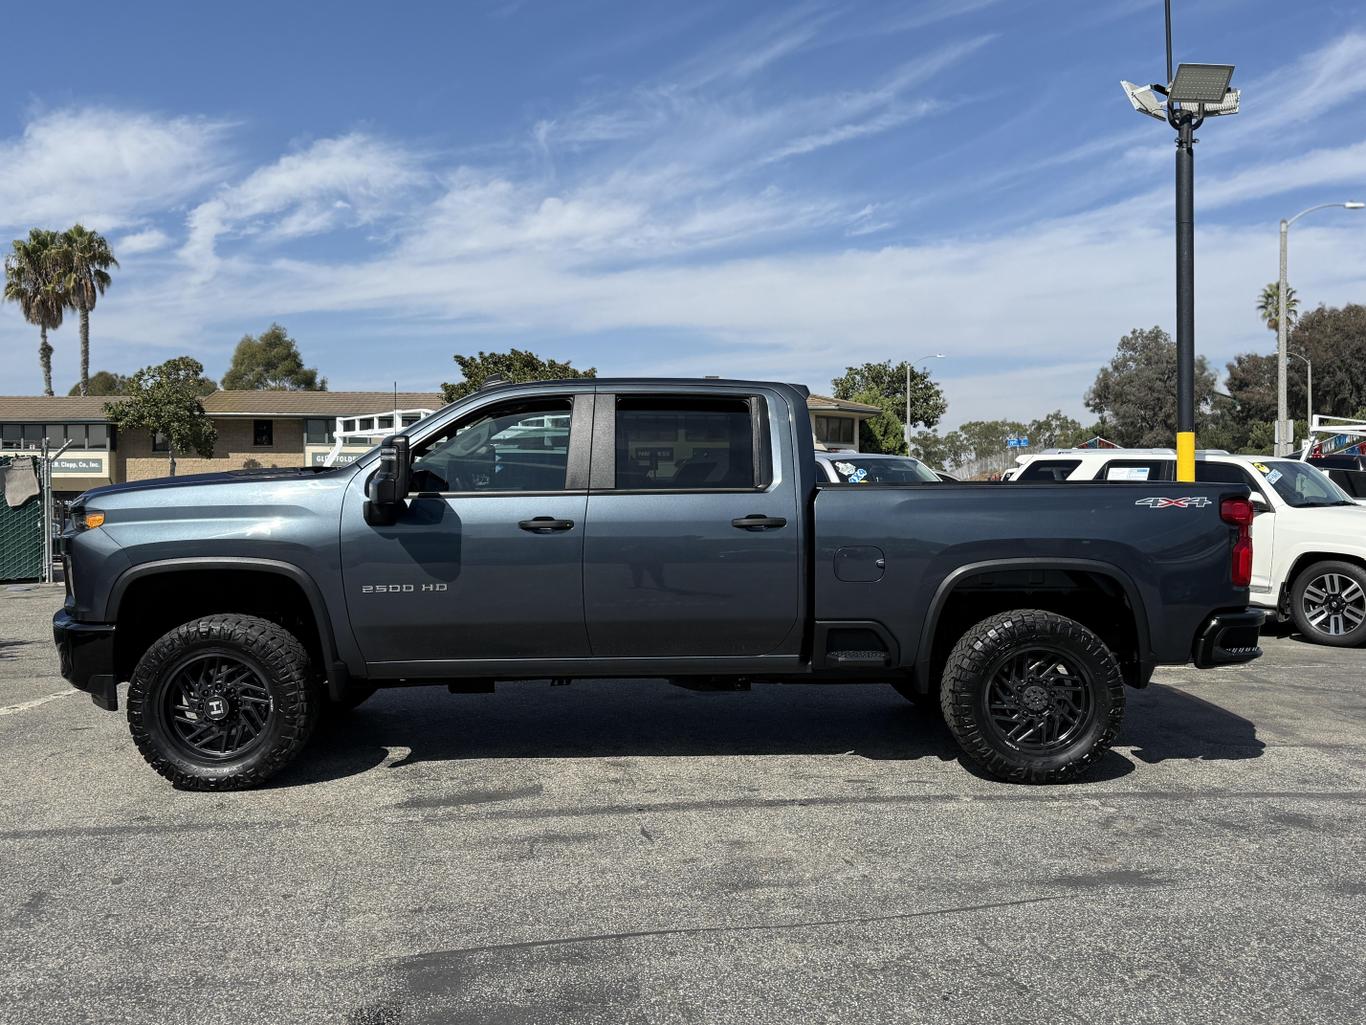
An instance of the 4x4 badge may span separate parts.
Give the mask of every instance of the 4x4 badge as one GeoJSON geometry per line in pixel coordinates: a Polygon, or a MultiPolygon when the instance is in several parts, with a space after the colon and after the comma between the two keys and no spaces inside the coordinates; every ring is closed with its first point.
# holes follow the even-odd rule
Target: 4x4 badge
{"type": "Polygon", "coordinates": [[[1203,508],[1212,504],[1212,499],[1202,496],[1178,497],[1177,498],[1159,497],[1150,497],[1137,500],[1135,504],[1141,506],[1147,506],[1152,509],[1175,508],[1203,508]]]}

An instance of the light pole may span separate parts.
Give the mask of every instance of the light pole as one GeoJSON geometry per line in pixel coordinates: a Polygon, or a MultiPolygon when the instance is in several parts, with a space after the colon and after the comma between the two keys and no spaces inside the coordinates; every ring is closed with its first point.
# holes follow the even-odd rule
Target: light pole
{"type": "Polygon", "coordinates": [[[913,364],[918,364],[930,358],[945,358],[945,353],[936,353],[918,357],[915,361],[906,363],[905,419],[903,430],[904,439],[907,449],[907,455],[910,455],[911,433],[911,371],[913,364]]]}
{"type": "Polygon", "coordinates": [[[1303,216],[1316,211],[1331,208],[1354,210],[1366,207],[1366,203],[1355,201],[1320,204],[1306,209],[1288,219],[1281,219],[1279,233],[1280,237],[1277,320],[1277,347],[1278,399],[1274,454],[1280,456],[1287,454],[1291,446],[1287,394],[1287,295],[1288,232],[1291,225],[1303,216]]]}
{"type": "Polygon", "coordinates": [[[1306,364],[1306,433],[1312,429],[1313,406],[1312,395],[1312,363],[1309,358],[1299,353],[1287,352],[1286,355],[1300,360],[1306,364]]]}
{"type": "Polygon", "coordinates": [[[1172,72],[1171,5],[1169,0],[1165,4],[1167,85],[1155,84],[1140,87],[1126,81],[1121,83],[1135,111],[1169,123],[1177,132],[1176,173],[1176,218],[1177,480],[1183,482],[1195,481],[1194,320],[1194,133],[1207,117],[1238,113],[1240,93],[1228,87],[1234,71],[1233,65],[1181,64],[1172,72]]]}

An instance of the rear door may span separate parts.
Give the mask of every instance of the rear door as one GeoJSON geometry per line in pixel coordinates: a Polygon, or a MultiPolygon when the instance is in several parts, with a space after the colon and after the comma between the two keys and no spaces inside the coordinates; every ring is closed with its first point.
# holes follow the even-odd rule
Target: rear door
{"type": "Polygon", "coordinates": [[[799,616],[804,583],[797,482],[789,459],[774,458],[774,439],[793,428],[785,421],[771,421],[773,404],[761,394],[638,393],[598,394],[584,556],[584,602],[592,654],[598,658],[749,656],[795,652],[800,639],[799,616]]]}

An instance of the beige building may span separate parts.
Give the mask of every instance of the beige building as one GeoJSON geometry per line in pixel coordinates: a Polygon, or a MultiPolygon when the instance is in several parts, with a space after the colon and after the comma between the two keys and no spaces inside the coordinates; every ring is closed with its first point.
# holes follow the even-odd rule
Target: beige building
{"type": "MultiPolygon", "coordinates": [[[[249,468],[323,465],[334,444],[337,418],[357,418],[360,430],[380,426],[381,415],[396,410],[439,409],[443,404],[438,393],[271,391],[216,391],[201,400],[218,433],[213,455],[207,459],[195,453],[175,453],[178,475],[249,468]]],[[[45,436],[54,450],[68,440],[72,443],[53,466],[54,493],[66,498],[105,484],[166,476],[171,456],[164,441],[139,430],[117,431],[103,413],[107,397],[0,396],[0,450],[8,454],[40,449],[45,436]]],[[[876,407],[812,394],[808,400],[817,448],[858,451],[858,423],[879,411],[876,407]]],[[[339,463],[354,458],[369,446],[363,444],[342,449],[339,463]]],[[[416,420],[412,413],[403,422],[416,420]]]]}

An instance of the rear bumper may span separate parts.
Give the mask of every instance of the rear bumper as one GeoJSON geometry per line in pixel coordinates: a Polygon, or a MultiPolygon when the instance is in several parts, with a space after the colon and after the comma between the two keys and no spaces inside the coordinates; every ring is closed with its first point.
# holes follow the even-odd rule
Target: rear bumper
{"type": "Polygon", "coordinates": [[[1196,667],[1203,668],[1249,662],[1262,654],[1259,644],[1260,630],[1267,613],[1258,607],[1242,610],[1217,613],[1208,619],[1197,636],[1193,650],[1193,660],[1196,667]]]}
{"type": "Polygon", "coordinates": [[[64,608],[53,616],[53,637],[58,650],[62,676],[77,689],[89,693],[95,705],[110,711],[117,711],[117,681],[113,666],[114,624],[77,622],[64,608]]]}

